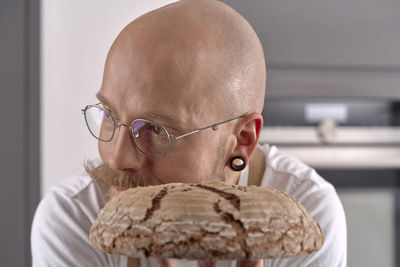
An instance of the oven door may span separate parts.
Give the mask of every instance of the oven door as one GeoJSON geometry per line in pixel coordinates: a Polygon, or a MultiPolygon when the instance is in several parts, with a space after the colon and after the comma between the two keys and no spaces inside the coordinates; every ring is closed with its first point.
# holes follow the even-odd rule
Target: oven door
{"type": "Polygon", "coordinates": [[[400,166],[400,127],[339,127],[331,122],[327,122],[314,127],[309,126],[289,127],[264,127],[259,142],[276,145],[281,151],[294,156],[316,169],[323,177],[335,186],[343,204],[346,216],[348,231],[348,266],[400,266],[399,231],[400,227],[399,218],[400,196],[399,192],[400,166]]]}

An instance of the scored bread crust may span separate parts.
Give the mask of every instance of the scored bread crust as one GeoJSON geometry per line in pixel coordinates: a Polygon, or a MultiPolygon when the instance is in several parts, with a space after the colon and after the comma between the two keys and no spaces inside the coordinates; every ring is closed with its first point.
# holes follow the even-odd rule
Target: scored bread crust
{"type": "Polygon", "coordinates": [[[132,257],[182,258],[188,259],[217,260],[279,258],[311,253],[319,249],[323,243],[323,237],[319,226],[300,203],[291,196],[275,189],[255,186],[244,187],[225,183],[218,181],[208,181],[201,184],[191,184],[175,183],[153,186],[132,188],[120,193],[110,200],[99,214],[90,231],[90,242],[96,247],[110,253],[116,253],[132,257]]]}

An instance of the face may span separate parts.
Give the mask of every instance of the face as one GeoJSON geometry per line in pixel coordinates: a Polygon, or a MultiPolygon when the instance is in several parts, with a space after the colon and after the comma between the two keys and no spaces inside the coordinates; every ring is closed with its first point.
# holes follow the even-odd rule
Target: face
{"type": "MultiPolygon", "coordinates": [[[[177,47],[170,45],[155,48],[128,41],[120,41],[111,50],[107,60],[101,89],[98,94],[99,101],[110,111],[116,120],[129,125],[134,120],[139,118],[154,121],[164,126],[171,135],[177,136],[228,118],[221,118],[217,108],[215,90],[212,86],[219,86],[210,79],[204,79],[205,67],[202,63],[201,57],[194,58],[177,47]]],[[[216,178],[223,179],[226,159],[226,131],[230,125],[222,125],[215,129],[210,128],[195,134],[176,140],[172,140],[165,156],[161,158],[153,158],[145,155],[138,150],[134,144],[129,128],[123,127],[117,129],[113,138],[110,142],[99,141],[98,146],[100,155],[104,164],[108,165],[112,171],[116,171],[123,174],[119,179],[136,179],[142,184],[152,184],[176,182],[199,182],[206,178],[216,178]]],[[[128,183],[117,183],[122,187],[128,183]]]]}

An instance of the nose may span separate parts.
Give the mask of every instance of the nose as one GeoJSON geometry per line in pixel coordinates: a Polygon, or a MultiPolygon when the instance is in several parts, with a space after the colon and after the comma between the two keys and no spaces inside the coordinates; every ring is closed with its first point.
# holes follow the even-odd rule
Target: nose
{"type": "Polygon", "coordinates": [[[112,146],[110,155],[108,161],[109,166],[115,170],[124,171],[137,171],[141,169],[145,161],[145,157],[138,149],[134,143],[133,138],[130,132],[130,129],[123,124],[120,124],[116,131],[114,136],[110,144],[108,144],[112,146]]]}

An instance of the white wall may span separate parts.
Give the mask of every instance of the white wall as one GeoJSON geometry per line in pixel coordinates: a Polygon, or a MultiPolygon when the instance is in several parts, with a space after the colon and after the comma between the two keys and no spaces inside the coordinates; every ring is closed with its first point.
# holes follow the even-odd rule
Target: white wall
{"type": "Polygon", "coordinates": [[[122,0],[115,1],[103,0],[90,1],[86,0],[41,0],[41,171],[42,175],[41,190],[43,196],[50,187],[56,183],[86,159],[97,155],[97,144],[87,131],[81,110],[86,104],[96,103],[95,94],[100,88],[106,54],[114,39],[123,27],[137,17],[151,10],[175,1],[167,0],[148,0],[144,1],[122,0]]]}

